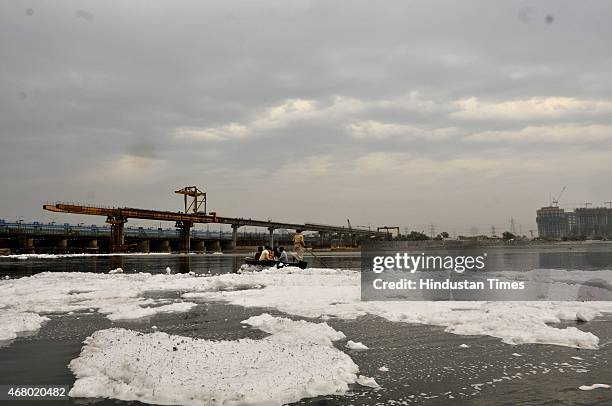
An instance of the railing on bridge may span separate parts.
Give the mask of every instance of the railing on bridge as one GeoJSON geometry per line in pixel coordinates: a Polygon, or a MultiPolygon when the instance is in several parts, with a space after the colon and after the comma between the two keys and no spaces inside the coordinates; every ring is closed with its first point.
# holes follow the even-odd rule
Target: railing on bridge
{"type": "MultiPolygon", "coordinates": [[[[111,226],[87,225],[81,224],[75,225],[67,223],[62,224],[37,222],[27,223],[20,221],[14,222],[10,222],[0,219],[0,235],[56,236],[92,237],[93,238],[110,236],[111,226]]],[[[168,238],[172,239],[179,238],[179,230],[168,228],[164,229],[151,227],[125,227],[124,231],[127,238],[133,237],[157,239],[168,238]]],[[[191,237],[196,239],[219,240],[232,240],[232,232],[220,230],[217,231],[211,230],[191,229],[191,237]]],[[[239,238],[254,241],[258,240],[265,241],[269,238],[269,234],[265,232],[256,232],[238,231],[239,238]]],[[[282,237],[291,238],[291,234],[283,231],[274,234],[278,237],[282,237]]]]}

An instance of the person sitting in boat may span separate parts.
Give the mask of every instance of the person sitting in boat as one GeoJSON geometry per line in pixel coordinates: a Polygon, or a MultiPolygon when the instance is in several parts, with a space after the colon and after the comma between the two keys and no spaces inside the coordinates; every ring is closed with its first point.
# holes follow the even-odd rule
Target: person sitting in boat
{"type": "Polygon", "coordinates": [[[304,237],[302,234],[302,230],[298,229],[293,237],[293,241],[295,254],[294,255],[298,261],[302,261],[305,248],[305,244],[304,237]]]}
{"type": "Polygon", "coordinates": [[[276,260],[277,256],[277,252],[276,248],[268,247],[268,256],[269,260],[273,260],[272,261],[276,260]]]}
{"type": "Polygon", "coordinates": [[[254,256],[255,261],[256,260],[260,260],[261,255],[263,251],[263,246],[258,246],[257,251],[254,256]]]}
{"type": "Polygon", "coordinates": [[[273,259],[273,255],[271,252],[271,248],[268,246],[264,246],[264,249],[263,249],[259,258],[259,261],[264,261],[271,260],[273,259]]]}
{"type": "Polygon", "coordinates": [[[279,253],[280,253],[278,258],[281,263],[287,263],[289,262],[287,254],[283,246],[278,248],[279,253]]]}

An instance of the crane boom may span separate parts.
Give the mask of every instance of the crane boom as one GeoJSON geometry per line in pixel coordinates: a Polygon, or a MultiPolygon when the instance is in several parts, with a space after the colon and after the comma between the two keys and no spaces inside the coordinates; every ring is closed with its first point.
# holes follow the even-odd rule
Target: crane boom
{"type": "Polygon", "coordinates": [[[563,186],[562,190],[561,191],[556,198],[556,199],[553,200],[552,203],[553,206],[558,206],[559,202],[560,199],[566,189],[567,186],[563,186]]]}

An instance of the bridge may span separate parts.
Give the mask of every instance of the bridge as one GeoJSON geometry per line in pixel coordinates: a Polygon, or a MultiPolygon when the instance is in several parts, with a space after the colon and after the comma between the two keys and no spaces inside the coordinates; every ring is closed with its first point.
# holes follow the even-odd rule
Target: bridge
{"type": "MultiPolygon", "coordinates": [[[[43,252],[52,253],[85,252],[105,252],[110,251],[110,241],[111,227],[107,226],[63,223],[65,224],[16,221],[8,221],[0,219],[0,252],[7,252],[11,251],[23,253],[43,252]]],[[[179,232],[176,228],[136,227],[125,226],[124,230],[125,242],[124,248],[129,251],[150,252],[165,252],[178,251],[179,232]]],[[[232,248],[232,232],[216,229],[193,229],[191,231],[191,251],[196,252],[209,252],[224,251],[232,248]]],[[[244,248],[267,244],[269,237],[268,232],[239,230],[238,235],[238,241],[244,248]]],[[[327,239],[321,240],[320,235],[305,235],[308,245],[317,246],[331,246],[342,241],[327,239]]],[[[275,235],[275,243],[280,244],[291,245],[292,236],[289,232],[277,231],[275,235]]]]}
{"type": "Polygon", "coordinates": [[[279,229],[290,230],[315,231],[322,236],[326,234],[337,234],[350,236],[353,245],[357,237],[385,238],[389,236],[388,232],[375,231],[367,229],[311,223],[298,224],[248,218],[239,218],[218,216],[216,212],[206,213],[206,194],[193,185],[176,191],[175,193],[184,195],[185,210],[181,212],[164,211],[123,207],[109,207],[64,203],[43,204],[43,210],[55,212],[106,217],[106,221],[110,226],[110,252],[119,252],[125,249],[125,230],[124,226],[128,219],[136,219],[174,222],[179,234],[179,252],[190,252],[192,235],[191,229],[195,223],[206,224],[223,224],[231,226],[231,248],[236,248],[239,228],[245,226],[260,227],[267,228],[269,235],[269,244],[274,247],[274,231],[279,229]],[[204,205],[204,211],[199,210],[204,205]],[[191,202],[188,198],[192,198],[191,202]]]}

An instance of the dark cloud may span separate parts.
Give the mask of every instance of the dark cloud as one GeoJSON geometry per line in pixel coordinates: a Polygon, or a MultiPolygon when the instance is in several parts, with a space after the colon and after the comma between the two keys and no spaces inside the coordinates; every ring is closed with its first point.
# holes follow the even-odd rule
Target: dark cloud
{"type": "Polygon", "coordinates": [[[199,184],[209,190],[212,207],[225,214],[342,223],[348,215],[359,224],[394,223],[422,229],[431,223],[465,232],[475,226],[484,231],[492,224],[502,227],[511,215],[527,229],[533,227],[535,208],[564,183],[577,200],[609,200],[609,192],[600,188],[598,177],[611,175],[602,152],[612,146],[610,51],[612,5],[600,2],[583,8],[570,1],[521,2],[394,1],[376,5],[363,1],[299,1],[287,2],[129,2],[115,1],[46,3],[33,1],[26,10],[20,1],[0,3],[0,49],[2,53],[0,92],[0,154],[2,217],[46,218],[39,205],[46,199],[90,200],[93,195],[98,203],[178,208],[171,191],[184,184],[199,184]]]}
{"type": "Polygon", "coordinates": [[[75,12],[75,16],[78,18],[91,22],[94,20],[94,15],[91,13],[85,10],[78,10],[75,12]]]}

